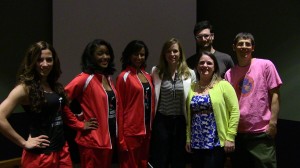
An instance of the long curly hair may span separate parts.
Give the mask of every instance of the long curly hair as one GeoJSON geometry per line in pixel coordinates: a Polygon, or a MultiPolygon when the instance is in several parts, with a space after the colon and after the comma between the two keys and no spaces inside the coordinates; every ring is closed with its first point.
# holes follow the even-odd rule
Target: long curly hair
{"type": "Polygon", "coordinates": [[[46,101],[44,95],[44,91],[41,85],[41,77],[36,67],[38,61],[41,56],[42,50],[48,49],[52,52],[53,62],[53,67],[47,78],[47,81],[53,91],[58,94],[64,99],[66,103],[68,103],[66,95],[64,91],[64,88],[62,84],[58,83],[58,80],[61,74],[60,62],[56,52],[52,45],[44,41],[40,41],[31,45],[27,51],[19,69],[17,76],[17,84],[24,84],[29,96],[31,111],[39,113],[41,112],[41,108],[46,101]]]}

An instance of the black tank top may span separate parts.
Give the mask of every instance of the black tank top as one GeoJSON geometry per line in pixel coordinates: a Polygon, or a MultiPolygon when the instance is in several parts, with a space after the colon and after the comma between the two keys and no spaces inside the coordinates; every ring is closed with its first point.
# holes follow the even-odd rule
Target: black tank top
{"type": "Polygon", "coordinates": [[[48,139],[50,142],[50,146],[42,149],[38,148],[30,150],[29,149],[30,152],[39,153],[48,153],[60,150],[64,146],[65,142],[63,127],[62,112],[63,107],[65,104],[65,102],[62,97],[61,97],[56,93],[46,93],[45,91],[44,96],[45,94],[46,103],[44,104],[40,113],[34,112],[30,110],[30,106],[26,105],[27,106],[23,106],[24,110],[29,114],[30,124],[30,133],[32,137],[36,137],[42,135],[46,135],[50,138],[48,139]]]}
{"type": "Polygon", "coordinates": [[[109,108],[109,130],[111,137],[116,137],[116,100],[114,92],[112,90],[110,91],[106,91],[108,96],[109,108]]]}
{"type": "Polygon", "coordinates": [[[148,82],[146,83],[142,83],[144,90],[144,96],[145,94],[144,98],[146,99],[144,99],[145,115],[145,119],[146,125],[150,125],[150,121],[151,109],[151,88],[149,83],[148,82]]]}

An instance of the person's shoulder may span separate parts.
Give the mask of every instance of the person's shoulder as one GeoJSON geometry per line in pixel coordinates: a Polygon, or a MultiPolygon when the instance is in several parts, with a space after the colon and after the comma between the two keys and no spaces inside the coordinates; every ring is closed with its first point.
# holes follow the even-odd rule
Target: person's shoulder
{"type": "Polygon", "coordinates": [[[118,74],[118,77],[120,77],[124,76],[124,74],[129,72],[131,71],[123,70],[118,74]]]}
{"type": "Polygon", "coordinates": [[[196,75],[195,71],[189,68],[188,67],[189,74],[190,72],[189,78],[191,78],[192,82],[195,82],[196,80],[196,75]]]}
{"type": "Polygon", "coordinates": [[[82,72],[78,74],[72,79],[77,79],[86,78],[92,74],[84,73],[86,72],[82,72]]]}
{"type": "Polygon", "coordinates": [[[134,75],[134,73],[131,69],[130,71],[130,68],[125,68],[127,69],[122,70],[117,77],[117,81],[119,81],[121,79],[125,81],[126,81],[126,79],[130,76],[134,75]]]}
{"type": "Polygon", "coordinates": [[[86,73],[82,72],[81,73],[76,75],[67,85],[66,87],[81,85],[83,85],[87,79],[91,74],[86,73]]]}
{"type": "Polygon", "coordinates": [[[222,52],[221,52],[217,50],[216,49],[214,54],[216,57],[219,56],[228,58],[232,58],[231,57],[229,54],[222,52]]]}
{"type": "Polygon", "coordinates": [[[225,90],[226,90],[233,87],[232,86],[227,80],[221,79],[223,80],[221,80],[214,86],[217,87],[221,88],[225,90]]]}
{"type": "Polygon", "coordinates": [[[253,62],[254,65],[271,66],[274,66],[273,62],[270,60],[269,59],[255,58],[253,62]]]}
{"type": "Polygon", "coordinates": [[[228,85],[232,86],[231,85],[227,80],[223,79],[219,81],[218,84],[222,86],[230,86],[228,85]]]}
{"type": "Polygon", "coordinates": [[[24,104],[28,103],[27,99],[29,94],[29,90],[28,86],[27,86],[23,83],[16,85],[12,90],[9,95],[8,97],[9,97],[17,101],[22,104],[24,104]]]}
{"type": "Polygon", "coordinates": [[[153,66],[151,70],[151,74],[158,74],[159,73],[159,69],[158,66],[153,66]]]}
{"type": "Polygon", "coordinates": [[[195,76],[196,75],[195,70],[188,68],[189,73],[190,71],[191,76],[195,76]]]}
{"type": "Polygon", "coordinates": [[[260,63],[268,63],[266,64],[271,63],[272,63],[272,61],[268,59],[258,58],[254,58],[254,61],[260,63]]]}
{"type": "Polygon", "coordinates": [[[89,74],[84,72],[80,72],[82,73],[77,74],[74,79],[76,80],[80,80],[78,81],[83,80],[85,80],[90,76],[94,74],[89,74]]]}
{"type": "Polygon", "coordinates": [[[21,84],[16,85],[14,89],[13,90],[18,92],[22,94],[27,94],[28,92],[28,86],[27,86],[23,83],[19,83],[21,84]]]}
{"type": "Polygon", "coordinates": [[[229,72],[229,70],[232,71],[236,70],[237,69],[242,68],[237,64],[236,64],[228,70],[229,72]]]}

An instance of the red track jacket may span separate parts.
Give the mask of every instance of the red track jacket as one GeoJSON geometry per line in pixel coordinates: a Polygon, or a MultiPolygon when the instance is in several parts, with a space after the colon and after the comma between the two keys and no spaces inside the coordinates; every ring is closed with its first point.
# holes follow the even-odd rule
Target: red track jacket
{"type": "MultiPolygon", "coordinates": [[[[121,146],[121,150],[125,150],[127,148],[124,140],[124,136],[135,136],[146,135],[145,117],[144,100],[145,100],[144,95],[144,90],[142,84],[139,79],[137,75],[137,70],[134,68],[129,66],[118,75],[117,80],[116,88],[120,98],[120,106],[121,106],[118,117],[118,126],[119,142],[121,146]]],[[[152,127],[152,123],[154,118],[155,112],[155,91],[153,85],[151,76],[143,69],[141,69],[142,73],[144,74],[148,81],[150,85],[151,89],[151,109],[150,130],[152,127]]]]}
{"type": "MultiPolygon", "coordinates": [[[[72,128],[79,130],[77,133],[75,140],[79,145],[91,148],[112,149],[111,139],[110,137],[109,130],[108,115],[109,111],[108,98],[107,94],[102,84],[102,79],[103,75],[95,73],[93,77],[90,81],[85,89],[83,90],[86,81],[90,74],[85,73],[81,73],[74,78],[65,88],[65,90],[70,100],[77,99],[80,104],[81,108],[83,112],[84,120],[88,120],[91,118],[96,118],[99,125],[98,129],[94,130],[83,131],[84,123],[78,120],[71,111],[69,107],[65,106],[65,113],[67,118],[65,123],[72,128]]],[[[111,87],[115,94],[116,100],[116,114],[118,117],[118,96],[116,91],[110,78],[108,80],[111,87]]]]}

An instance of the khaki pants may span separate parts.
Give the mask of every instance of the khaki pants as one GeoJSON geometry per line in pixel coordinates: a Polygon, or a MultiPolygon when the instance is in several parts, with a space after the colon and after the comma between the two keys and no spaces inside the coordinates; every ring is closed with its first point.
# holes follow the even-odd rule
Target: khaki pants
{"type": "Polygon", "coordinates": [[[238,134],[235,141],[236,145],[236,149],[232,156],[232,167],[235,168],[277,168],[276,153],[275,144],[275,140],[265,133],[238,133],[238,134]]]}

